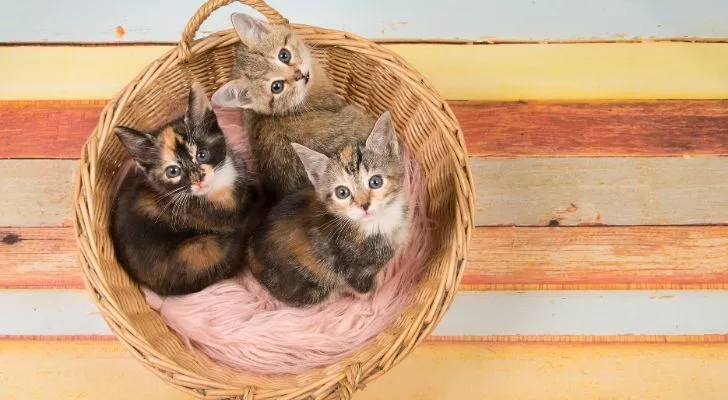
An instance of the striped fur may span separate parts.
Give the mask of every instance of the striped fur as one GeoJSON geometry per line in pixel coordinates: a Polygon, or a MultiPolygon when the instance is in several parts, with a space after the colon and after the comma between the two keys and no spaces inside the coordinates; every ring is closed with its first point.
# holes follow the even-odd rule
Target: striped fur
{"type": "Polygon", "coordinates": [[[315,189],[304,189],[286,197],[273,208],[252,242],[252,250],[248,252],[249,263],[256,278],[278,299],[295,306],[304,306],[320,303],[336,290],[367,296],[375,287],[375,280],[382,267],[388,263],[406,238],[409,228],[406,222],[407,208],[407,197],[402,184],[403,168],[396,136],[388,111],[380,117],[366,142],[353,144],[343,148],[336,157],[330,158],[298,144],[293,144],[315,189]],[[338,194],[338,190],[345,190],[347,195],[344,199],[338,194]],[[375,177],[381,185],[371,186],[375,177]]]}

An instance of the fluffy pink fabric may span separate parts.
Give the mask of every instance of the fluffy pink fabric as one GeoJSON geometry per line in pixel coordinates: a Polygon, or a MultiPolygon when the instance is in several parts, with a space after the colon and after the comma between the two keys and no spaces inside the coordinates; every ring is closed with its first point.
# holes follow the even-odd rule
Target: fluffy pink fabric
{"type": "MultiPolygon", "coordinates": [[[[144,293],[149,304],[160,313],[165,322],[185,340],[189,346],[232,368],[267,374],[300,373],[312,368],[331,364],[343,358],[375,336],[394,321],[402,310],[423,269],[430,246],[430,236],[427,225],[423,178],[421,170],[410,153],[405,151],[404,161],[407,166],[405,180],[410,197],[409,217],[412,225],[409,243],[398,252],[393,260],[382,272],[377,290],[368,298],[337,296],[323,304],[308,308],[293,308],[278,302],[246,271],[236,278],[219,282],[197,293],[163,298],[145,288],[144,293]]],[[[241,153],[248,153],[246,129],[242,125],[240,112],[215,110],[227,137],[241,153]]]]}

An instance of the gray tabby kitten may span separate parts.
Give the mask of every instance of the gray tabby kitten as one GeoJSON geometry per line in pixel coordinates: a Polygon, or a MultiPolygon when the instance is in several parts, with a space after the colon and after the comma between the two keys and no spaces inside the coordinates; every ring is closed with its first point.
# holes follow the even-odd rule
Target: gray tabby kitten
{"type": "Polygon", "coordinates": [[[408,199],[403,180],[404,172],[397,138],[389,113],[385,112],[378,120],[367,140],[345,147],[332,158],[296,143],[292,144],[314,188],[304,188],[283,198],[271,211],[251,241],[247,259],[254,276],[275,298],[294,306],[304,306],[318,303],[326,299],[333,291],[342,291],[364,296],[373,291],[377,274],[392,258],[409,234],[407,219],[408,199]]]}
{"type": "Polygon", "coordinates": [[[374,125],[374,119],[358,106],[347,104],[338,96],[332,83],[305,43],[289,26],[270,24],[241,13],[233,13],[232,23],[241,40],[232,71],[233,80],[222,86],[212,97],[213,104],[249,110],[251,148],[259,169],[263,189],[269,200],[273,202],[303,187],[310,187],[304,168],[290,143],[294,142],[330,156],[347,144],[365,140],[374,125]]]}

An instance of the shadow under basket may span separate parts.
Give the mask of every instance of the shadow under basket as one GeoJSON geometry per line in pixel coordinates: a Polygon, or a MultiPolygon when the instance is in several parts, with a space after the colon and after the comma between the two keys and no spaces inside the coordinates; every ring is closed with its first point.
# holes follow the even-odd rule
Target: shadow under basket
{"type": "MultiPolygon", "coordinates": [[[[348,33],[302,25],[290,25],[309,45],[328,73],[340,95],[348,101],[361,105],[374,116],[390,110],[399,136],[406,144],[423,170],[426,179],[427,217],[431,220],[433,243],[422,277],[403,311],[392,324],[367,344],[339,362],[298,375],[268,376],[242,373],[217,364],[187,347],[146,302],[142,293],[117,262],[109,230],[112,183],[127,155],[113,133],[114,125],[125,125],[150,130],[170,119],[184,102],[191,84],[198,81],[209,94],[229,80],[238,37],[232,29],[218,32],[200,40],[193,40],[197,29],[212,12],[234,0],[210,0],[201,7],[185,27],[179,45],[143,69],[103,110],[97,126],[83,148],[75,193],[74,224],[80,252],[80,261],[86,285],[101,313],[115,335],[141,363],[169,384],[194,396],[207,399],[348,399],[368,382],[384,373],[408,355],[435,327],[451,303],[461,279],[473,227],[474,191],[461,128],[449,107],[425,79],[396,54],[375,43],[348,33]]],[[[288,24],[287,20],[261,0],[240,1],[254,8],[274,24],[288,24]]]]}

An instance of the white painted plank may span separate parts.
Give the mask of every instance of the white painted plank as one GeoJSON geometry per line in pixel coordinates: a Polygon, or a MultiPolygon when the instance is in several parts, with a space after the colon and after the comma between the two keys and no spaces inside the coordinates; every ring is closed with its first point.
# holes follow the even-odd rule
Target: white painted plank
{"type": "MultiPolygon", "coordinates": [[[[526,292],[498,291],[494,292],[463,292],[458,294],[451,308],[435,331],[434,336],[539,335],[699,335],[728,333],[728,318],[724,317],[728,306],[728,291],[530,291],[526,292]]],[[[2,290],[0,294],[0,335],[106,335],[109,331],[87,293],[81,290],[2,290]]]]}
{"type": "Polygon", "coordinates": [[[12,160],[0,160],[0,185],[2,192],[0,199],[0,226],[49,226],[70,225],[73,202],[73,190],[78,164],[78,160],[12,160]]]}
{"type": "Polygon", "coordinates": [[[499,159],[476,158],[471,160],[476,190],[476,225],[545,225],[554,220],[563,225],[595,224],[618,225],[670,225],[728,223],[728,157],[598,157],[556,158],[540,157],[536,158],[499,159]]]}
{"type": "MultiPolygon", "coordinates": [[[[476,191],[476,226],[506,225],[529,226],[544,226],[556,220],[561,226],[587,224],[626,225],[680,225],[728,223],[728,157],[650,157],[556,158],[541,157],[510,159],[486,158],[472,158],[471,163],[476,191]]],[[[0,197],[0,226],[52,226],[67,225],[71,219],[73,183],[78,162],[73,160],[0,160],[0,187],[13,188],[0,197]]]]}
{"type": "Polygon", "coordinates": [[[1,290],[0,295],[0,335],[108,335],[110,331],[86,291],[76,290],[1,290]]]}
{"type": "Polygon", "coordinates": [[[539,291],[515,292],[464,292],[457,295],[451,308],[435,331],[435,335],[589,335],[692,335],[728,333],[728,319],[724,316],[728,305],[728,291],[539,291]]]}
{"type": "MultiPolygon", "coordinates": [[[[270,4],[293,22],[309,24],[344,30],[371,38],[470,38],[496,37],[519,39],[555,39],[694,36],[701,37],[728,37],[728,10],[725,0],[650,0],[630,1],[570,0],[537,1],[529,0],[461,0],[453,3],[434,0],[376,0],[366,1],[311,0],[307,1],[269,0],[270,4]]],[[[84,0],[50,1],[51,0],[6,2],[0,15],[0,42],[113,42],[118,40],[114,27],[122,25],[126,32],[123,41],[177,42],[184,25],[204,0],[129,0],[125,1],[99,0],[91,2],[84,0]]],[[[228,15],[233,10],[250,10],[237,4],[216,13],[202,28],[203,33],[229,28],[228,15]]]]}

